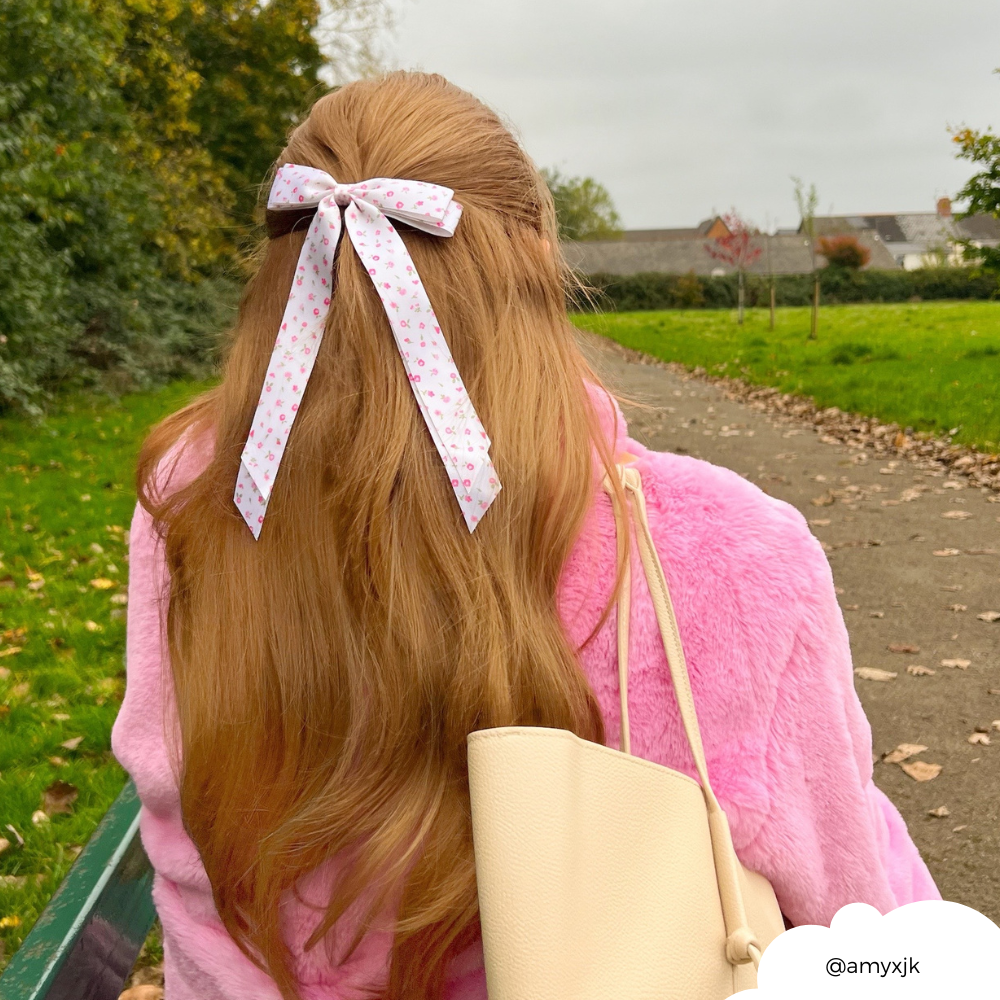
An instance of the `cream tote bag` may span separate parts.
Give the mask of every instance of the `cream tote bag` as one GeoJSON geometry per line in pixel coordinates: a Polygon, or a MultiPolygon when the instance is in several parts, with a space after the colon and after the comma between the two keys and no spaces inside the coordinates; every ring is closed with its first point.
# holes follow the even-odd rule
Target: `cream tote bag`
{"type": "MultiPolygon", "coordinates": [[[[622,751],[583,740],[565,730],[512,726],[474,732],[467,739],[475,858],[489,1000],[722,1000],[741,990],[754,988],[761,951],[785,928],[774,893],[766,878],[743,868],[735,855],[726,816],[711,789],[684,656],[663,570],[650,535],[639,473],[633,468],[619,468],[685,731],[701,781],[630,754],[627,702],[629,579],[626,575],[618,607],[618,651],[622,725],[622,751]]],[[[627,514],[614,505],[618,534],[625,532],[627,514]]]]}

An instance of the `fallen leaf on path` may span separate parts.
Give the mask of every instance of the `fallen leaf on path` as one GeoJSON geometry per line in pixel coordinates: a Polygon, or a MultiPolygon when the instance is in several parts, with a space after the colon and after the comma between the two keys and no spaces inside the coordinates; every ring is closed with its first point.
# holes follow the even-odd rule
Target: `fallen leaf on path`
{"type": "Polygon", "coordinates": [[[855,604],[844,605],[844,610],[852,610],[854,611],[859,610],[859,605],[855,604]]]}
{"type": "Polygon", "coordinates": [[[970,665],[972,661],[965,659],[956,658],[952,659],[944,659],[940,661],[942,667],[955,668],[963,670],[967,669],[970,665]]]}
{"type": "Polygon", "coordinates": [[[921,665],[910,665],[906,667],[906,672],[914,676],[927,676],[934,675],[936,671],[921,665]]]}
{"type": "Polygon", "coordinates": [[[960,490],[965,488],[965,484],[963,482],[956,480],[947,480],[942,485],[944,489],[949,489],[960,490]]]}
{"type": "Polygon", "coordinates": [[[891,681],[897,677],[897,673],[869,667],[861,667],[854,670],[854,674],[861,679],[870,681],[883,682],[891,681]]]}
{"type": "Polygon", "coordinates": [[[831,519],[827,518],[821,518],[817,519],[810,519],[808,523],[813,526],[827,526],[831,524],[831,519]]]}
{"type": "Polygon", "coordinates": [[[896,643],[890,643],[887,647],[888,651],[894,653],[915,654],[920,652],[920,647],[912,644],[896,643]]]}
{"type": "Polygon", "coordinates": [[[985,622],[993,622],[1000,621],[1000,611],[988,611],[977,615],[977,618],[985,622]]]}
{"type": "Polygon", "coordinates": [[[11,842],[5,838],[0,838],[0,855],[5,851],[11,846],[11,842]]]}
{"type": "Polygon", "coordinates": [[[992,728],[1000,731],[1000,719],[994,720],[991,724],[992,728]]]}
{"type": "Polygon", "coordinates": [[[945,585],[941,587],[942,590],[952,592],[957,592],[963,590],[963,585],[945,585]]]}
{"type": "Polygon", "coordinates": [[[888,753],[882,758],[885,763],[899,763],[904,760],[928,749],[927,746],[916,744],[902,743],[893,750],[888,753]]]}
{"type": "Polygon", "coordinates": [[[71,814],[73,803],[77,800],[79,793],[77,787],[70,783],[60,780],[56,780],[44,791],[42,805],[44,812],[50,817],[56,814],[71,814]]]}
{"type": "Polygon", "coordinates": [[[960,550],[952,548],[945,548],[947,549],[934,550],[932,555],[940,557],[948,557],[960,555],[960,550]]]}
{"type": "Polygon", "coordinates": [[[49,822],[49,816],[42,810],[37,810],[32,814],[31,821],[34,826],[38,826],[49,822]]]}
{"type": "Polygon", "coordinates": [[[991,745],[990,737],[987,734],[979,732],[974,732],[967,738],[967,742],[973,745],[991,745]]]}
{"type": "Polygon", "coordinates": [[[869,617],[881,619],[885,617],[885,613],[882,611],[873,611],[869,613],[869,617]]]}
{"type": "Polygon", "coordinates": [[[102,590],[109,589],[116,586],[116,583],[112,580],[105,578],[95,578],[90,581],[90,586],[95,589],[102,590]]]}
{"type": "Polygon", "coordinates": [[[973,555],[998,555],[998,550],[991,548],[971,548],[965,550],[966,554],[973,555]]]}
{"type": "Polygon", "coordinates": [[[954,604],[947,606],[947,609],[956,612],[963,612],[968,610],[967,605],[961,604],[954,604]]]}
{"type": "Polygon", "coordinates": [[[72,751],[78,749],[84,738],[83,736],[79,736],[70,739],[60,744],[62,748],[72,751]]]}
{"type": "Polygon", "coordinates": [[[950,811],[946,806],[942,805],[934,809],[928,810],[928,815],[937,818],[943,818],[950,815],[950,811]]]}
{"type": "Polygon", "coordinates": [[[968,511],[955,509],[944,512],[939,516],[946,519],[965,520],[974,517],[973,513],[968,511]]]}
{"type": "Polygon", "coordinates": [[[938,776],[942,770],[942,765],[918,760],[906,763],[900,763],[899,765],[903,771],[916,781],[920,782],[924,782],[932,780],[938,776]]]}
{"type": "Polygon", "coordinates": [[[826,506],[834,504],[834,497],[827,495],[815,498],[810,501],[813,506],[826,506]]]}

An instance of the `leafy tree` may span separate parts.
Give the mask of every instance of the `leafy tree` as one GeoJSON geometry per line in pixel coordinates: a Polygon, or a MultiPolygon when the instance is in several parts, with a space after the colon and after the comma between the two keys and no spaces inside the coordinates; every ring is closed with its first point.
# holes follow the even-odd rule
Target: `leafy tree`
{"type": "Polygon", "coordinates": [[[192,69],[200,79],[191,97],[190,116],[197,129],[198,141],[211,159],[234,200],[235,222],[244,225],[251,221],[259,186],[285,143],[289,131],[301,120],[313,102],[326,89],[318,77],[325,60],[316,34],[321,14],[319,0],[206,0],[189,6],[178,27],[192,69]]]}
{"type": "Polygon", "coordinates": [[[850,270],[859,270],[867,264],[871,257],[871,251],[866,247],[854,235],[843,235],[831,237],[821,237],[818,241],[819,254],[826,258],[829,266],[838,267],[850,270]]]}
{"type": "MultiPolygon", "coordinates": [[[[953,131],[952,138],[958,148],[957,157],[981,166],[979,171],[971,177],[955,198],[967,202],[967,214],[987,214],[1000,218],[1000,137],[989,131],[979,131],[964,127],[953,131]]],[[[1000,248],[979,247],[967,240],[961,242],[966,258],[978,262],[987,270],[1000,272],[1000,248]]]]}
{"type": "Polygon", "coordinates": [[[322,0],[328,19],[314,0],[0,0],[0,405],[36,411],[47,391],[71,381],[135,386],[197,368],[210,358],[233,296],[234,283],[223,275],[234,259],[241,229],[250,219],[258,188],[287,134],[321,90],[322,47],[336,56],[325,68],[331,80],[371,61],[370,36],[384,9],[383,0],[322,0]]]}
{"type": "Polygon", "coordinates": [[[568,177],[553,169],[543,169],[542,173],[554,200],[561,238],[572,240],[590,240],[614,238],[622,232],[622,224],[609,193],[604,186],[592,178],[568,177]]]}
{"type": "Polygon", "coordinates": [[[745,285],[745,273],[748,267],[760,257],[763,249],[755,243],[756,231],[734,211],[722,217],[729,232],[704,246],[710,256],[738,270],[738,323],[742,326],[744,319],[745,285]]]}

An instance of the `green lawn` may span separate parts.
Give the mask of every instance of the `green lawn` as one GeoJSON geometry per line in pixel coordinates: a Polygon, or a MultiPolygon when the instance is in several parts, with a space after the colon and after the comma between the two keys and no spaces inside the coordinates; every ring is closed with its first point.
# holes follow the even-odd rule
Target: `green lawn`
{"type": "Polygon", "coordinates": [[[150,425],[188,400],[202,386],[182,382],[155,393],[124,397],[119,403],[82,397],[67,400],[41,424],[11,418],[0,420],[0,836],[11,845],[0,851],[0,968],[10,958],[123,784],[125,775],[110,754],[110,732],[123,694],[127,561],[126,535],[135,503],[134,466],[139,446],[150,425]],[[79,791],[68,812],[34,824],[32,817],[42,808],[44,791],[58,780],[79,791]]]}
{"type": "Polygon", "coordinates": [[[818,340],[808,341],[809,309],[779,308],[774,331],[770,330],[767,310],[748,311],[743,327],[737,325],[735,312],[720,310],[686,310],[574,316],[575,324],[662,359],[705,368],[711,373],[746,379],[811,397],[820,405],[874,416],[920,431],[948,432],[956,427],[955,441],[994,452],[1000,450],[1000,302],[928,302],[924,303],[847,305],[820,308],[818,340]]]}

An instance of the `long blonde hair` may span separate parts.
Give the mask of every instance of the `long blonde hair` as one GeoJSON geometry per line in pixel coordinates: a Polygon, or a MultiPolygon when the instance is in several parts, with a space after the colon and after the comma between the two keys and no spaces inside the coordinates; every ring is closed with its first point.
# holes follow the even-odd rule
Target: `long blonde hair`
{"type": "Polygon", "coordinates": [[[398,73],[352,84],[321,99],[292,137],[280,161],[315,166],[348,183],[379,176],[419,179],[451,187],[465,210],[455,236],[444,241],[399,225],[466,385],[493,443],[491,452],[504,489],[471,536],[412,394],[377,294],[356,254],[341,249],[325,338],[273,492],[261,539],[255,542],[231,500],[238,466],[303,239],[301,231],[270,240],[245,291],[221,385],[157,427],[145,443],[139,467],[140,498],[162,531],[171,582],[167,633],[181,736],[180,794],[185,823],[202,856],[222,922],[245,953],[275,979],[284,997],[297,997],[292,956],[281,935],[278,901],[306,875],[335,856],[350,857],[308,944],[315,946],[362,893],[371,902],[353,945],[386,907],[398,916],[385,1000],[439,998],[450,959],[476,939],[478,918],[466,767],[466,736],[476,729],[512,725],[556,726],[603,743],[601,712],[557,615],[556,593],[561,571],[593,499],[596,453],[607,468],[613,460],[584,383],[597,381],[579,352],[565,311],[565,284],[551,199],[535,168],[493,111],[438,76],[398,73]],[[165,497],[156,489],[157,466],[180,438],[203,432],[215,440],[211,462],[190,485],[165,497]]]}

